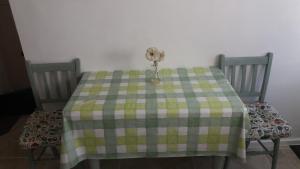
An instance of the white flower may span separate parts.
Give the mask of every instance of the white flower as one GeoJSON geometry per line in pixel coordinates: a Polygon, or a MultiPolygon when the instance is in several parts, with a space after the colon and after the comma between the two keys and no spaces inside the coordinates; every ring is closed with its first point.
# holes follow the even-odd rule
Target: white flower
{"type": "Polygon", "coordinates": [[[150,47],[152,48],[148,48],[146,52],[146,55],[145,55],[147,59],[147,60],[152,61],[157,61],[159,62],[163,60],[165,56],[165,55],[164,51],[161,51],[159,50],[155,47],[150,47]]]}
{"type": "Polygon", "coordinates": [[[160,52],[160,56],[158,62],[159,60],[159,62],[163,60],[165,56],[165,53],[162,49],[160,52]]]}

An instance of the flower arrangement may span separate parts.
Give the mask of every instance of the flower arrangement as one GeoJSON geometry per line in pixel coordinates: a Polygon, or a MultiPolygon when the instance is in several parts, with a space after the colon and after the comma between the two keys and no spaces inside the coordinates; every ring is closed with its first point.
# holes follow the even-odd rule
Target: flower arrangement
{"type": "Polygon", "coordinates": [[[164,51],[162,50],[160,50],[155,47],[151,47],[147,49],[146,54],[146,59],[152,62],[153,62],[154,72],[154,78],[152,79],[152,83],[157,84],[160,82],[159,74],[158,69],[158,62],[160,62],[164,59],[165,55],[164,51]]]}

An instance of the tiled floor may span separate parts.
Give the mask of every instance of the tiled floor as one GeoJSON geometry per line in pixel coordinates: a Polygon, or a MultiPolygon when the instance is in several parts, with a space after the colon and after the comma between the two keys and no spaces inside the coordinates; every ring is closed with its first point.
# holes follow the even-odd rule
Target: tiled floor
{"type": "MultiPolygon", "coordinates": [[[[138,159],[116,160],[105,160],[101,161],[101,169],[167,169],[208,169],[212,168],[213,164],[213,159],[206,157],[197,157],[193,158],[175,158],[153,159],[138,159]]],[[[28,165],[26,157],[26,153],[18,146],[18,138],[22,130],[25,120],[25,116],[18,121],[18,122],[11,130],[10,132],[0,137],[0,169],[27,169],[28,165]]],[[[264,155],[258,156],[248,157],[247,163],[243,163],[237,160],[230,161],[229,169],[270,169],[270,164],[271,160],[270,157],[264,155]]],[[[292,151],[286,146],[282,147],[281,146],[278,164],[278,169],[300,169],[300,161],[292,151]]],[[[59,169],[59,161],[57,160],[55,161],[47,161],[39,162],[37,168],[40,169],[59,169]]]]}

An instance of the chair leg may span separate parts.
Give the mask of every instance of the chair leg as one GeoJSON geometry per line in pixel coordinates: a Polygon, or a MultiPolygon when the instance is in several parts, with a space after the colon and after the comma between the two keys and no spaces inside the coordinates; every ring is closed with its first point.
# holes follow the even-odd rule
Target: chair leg
{"type": "Polygon", "coordinates": [[[191,157],[192,161],[192,165],[193,167],[191,168],[196,169],[197,168],[196,161],[195,157],[196,158],[197,157],[192,156],[194,157],[191,157]]]}
{"type": "Polygon", "coordinates": [[[34,150],[30,149],[32,150],[29,150],[28,155],[29,165],[29,169],[35,169],[36,167],[36,163],[34,157],[34,150]]]}
{"type": "Polygon", "coordinates": [[[250,144],[250,139],[246,139],[246,152],[250,144]]]}
{"type": "Polygon", "coordinates": [[[230,157],[229,156],[225,156],[227,157],[223,157],[225,158],[224,163],[223,169],[227,169],[229,164],[230,157]]]}
{"type": "Polygon", "coordinates": [[[212,156],[212,168],[215,169],[223,169],[227,167],[227,156],[212,156]]]}
{"type": "Polygon", "coordinates": [[[59,159],[59,153],[57,149],[57,147],[51,146],[51,150],[53,155],[54,155],[55,158],[59,159]]]}
{"type": "Polygon", "coordinates": [[[45,152],[47,148],[48,147],[43,147],[41,151],[36,159],[39,160],[40,160],[43,155],[45,152]]]}
{"type": "Polygon", "coordinates": [[[271,169],[276,169],[278,157],[279,147],[280,143],[280,139],[278,138],[273,140],[274,145],[273,150],[272,162],[272,166],[271,169]]]}

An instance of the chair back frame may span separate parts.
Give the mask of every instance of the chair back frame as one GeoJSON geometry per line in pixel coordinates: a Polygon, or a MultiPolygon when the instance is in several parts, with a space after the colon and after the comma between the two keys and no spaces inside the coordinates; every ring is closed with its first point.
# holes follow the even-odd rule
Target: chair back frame
{"type": "Polygon", "coordinates": [[[73,91],[75,86],[72,88],[71,82],[76,85],[78,82],[80,75],[80,60],[77,58],[69,62],[63,63],[42,63],[34,64],[27,60],[26,59],[26,64],[27,74],[29,78],[37,109],[39,110],[43,110],[43,103],[51,103],[66,102],[73,91]],[[61,81],[59,81],[59,72],[61,73],[60,75],[65,77],[67,97],[63,97],[62,89],[60,85],[61,81]],[[45,98],[42,99],[39,92],[38,87],[43,88],[43,93],[44,91],[45,98]],[[55,89],[57,96],[56,98],[51,97],[51,89],[55,89]],[[55,87],[49,88],[51,83],[55,83],[55,87]],[[41,87],[41,80],[44,83],[41,87]],[[49,78],[47,79],[47,73],[49,78]],[[52,77],[52,79],[48,80],[52,77]]]}
{"type": "Polygon", "coordinates": [[[230,80],[232,86],[236,89],[237,88],[236,83],[236,76],[235,78],[236,72],[236,67],[240,65],[241,73],[241,82],[240,91],[236,90],[240,97],[258,97],[260,102],[264,102],[270,74],[272,63],[273,57],[273,53],[268,53],[264,56],[252,57],[226,57],[223,54],[219,55],[219,67],[223,72],[226,77],[226,71],[225,73],[226,67],[230,68],[228,70],[230,75],[229,82],[230,80]],[[258,68],[259,64],[264,66],[264,71],[262,84],[259,92],[256,91],[256,85],[258,72],[258,68]],[[252,66],[252,68],[249,74],[252,78],[251,77],[251,82],[250,91],[247,91],[246,88],[245,82],[246,80],[247,70],[246,70],[248,65],[252,66]]]}

